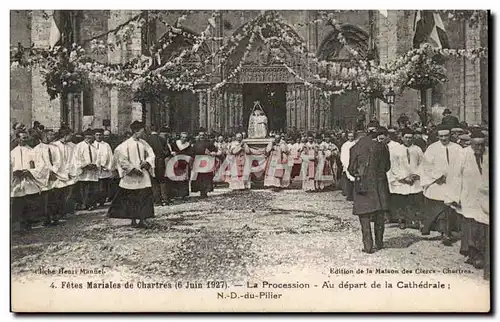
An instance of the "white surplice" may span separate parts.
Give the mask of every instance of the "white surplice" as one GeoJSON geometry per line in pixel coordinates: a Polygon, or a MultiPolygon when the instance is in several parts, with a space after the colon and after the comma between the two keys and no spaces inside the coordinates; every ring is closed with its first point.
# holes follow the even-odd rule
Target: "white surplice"
{"type": "Polygon", "coordinates": [[[97,161],[96,163],[98,167],[98,178],[101,179],[109,178],[112,176],[113,166],[114,166],[113,153],[110,145],[103,141],[99,142],[95,141],[93,144],[97,151],[97,161]],[[101,166],[105,168],[103,170],[101,166]]]}
{"type": "Polygon", "coordinates": [[[390,192],[396,194],[405,195],[414,194],[422,192],[422,188],[420,184],[420,180],[416,180],[412,185],[405,183],[399,181],[413,174],[420,175],[420,166],[423,161],[423,153],[420,147],[413,145],[409,147],[402,145],[396,149],[390,150],[391,168],[387,173],[390,192]]]}
{"type": "Polygon", "coordinates": [[[85,166],[92,164],[97,165],[97,151],[95,147],[91,144],[87,143],[86,141],[82,141],[76,145],[73,154],[73,163],[75,174],[77,178],[77,181],[87,181],[98,182],[98,169],[84,169],[85,166]]]}
{"type": "Polygon", "coordinates": [[[153,150],[149,144],[144,140],[131,137],[119,145],[115,150],[115,156],[116,164],[119,176],[121,179],[119,185],[122,188],[130,190],[144,189],[145,188],[151,187],[151,177],[154,177],[155,155],[153,150]],[[149,163],[151,167],[148,171],[140,169],[141,160],[149,163]],[[129,175],[130,171],[135,168],[142,171],[143,176],[129,175]]]}
{"type": "Polygon", "coordinates": [[[53,143],[58,147],[61,157],[61,162],[60,167],[58,173],[58,180],[54,184],[54,188],[63,188],[75,184],[76,180],[76,177],[74,165],[72,162],[73,160],[73,153],[75,148],[75,144],[71,142],[64,142],[59,140],[53,143]]]}
{"type": "Polygon", "coordinates": [[[459,170],[454,177],[450,177],[451,188],[446,196],[445,202],[455,201],[460,206],[455,209],[465,217],[473,219],[480,223],[489,225],[489,215],[485,208],[489,208],[489,202],[487,198],[484,198],[484,187],[489,185],[489,156],[486,150],[482,158],[481,169],[481,173],[473,150],[471,147],[463,148],[463,157],[460,164],[459,170]]]}
{"type": "Polygon", "coordinates": [[[42,191],[47,191],[52,189],[65,187],[61,184],[68,180],[67,173],[61,172],[62,164],[62,156],[59,147],[53,143],[50,144],[40,143],[32,150],[35,154],[35,166],[37,173],[37,177],[43,184],[42,191]],[[54,180],[50,180],[50,174],[52,171],[55,175],[54,180]]]}
{"type": "Polygon", "coordinates": [[[451,188],[452,185],[449,180],[442,184],[435,183],[442,176],[447,178],[455,175],[458,170],[461,163],[461,158],[463,153],[462,148],[458,144],[451,142],[445,146],[439,141],[429,145],[424,155],[423,161],[420,168],[420,183],[423,190],[424,196],[430,199],[435,200],[443,201],[446,195],[451,188]],[[447,157],[446,150],[448,150],[448,159],[447,157]]]}
{"type": "Polygon", "coordinates": [[[348,171],[347,169],[349,164],[350,150],[356,143],[356,141],[347,141],[341,146],[340,157],[343,169],[343,172],[346,173],[347,178],[351,181],[354,181],[355,179],[348,171]]]}
{"type": "Polygon", "coordinates": [[[36,157],[33,151],[33,149],[27,146],[16,146],[10,153],[11,174],[18,170],[28,170],[33,177],[23,177],[23,179],[19,180],[12,175],[11,188],[11,197],[21,197],[34,194],[41,192],[44,183],[38,180],[38,172],[35,168],[31,168],[30,163],[36,164],[36,157]]]}

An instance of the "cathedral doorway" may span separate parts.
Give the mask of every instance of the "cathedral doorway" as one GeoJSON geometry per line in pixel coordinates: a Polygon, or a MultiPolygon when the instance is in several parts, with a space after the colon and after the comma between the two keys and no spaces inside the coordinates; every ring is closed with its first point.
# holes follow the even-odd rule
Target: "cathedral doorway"
{"type": "Polygon", "coordinates": [[[244,129],[248,128],[248,123],[255,101],[259,101],[268,119],[268,132],[272,131],[279,132],[281,131],[286,132],[287,130],[286,126],[287,122],[286,117],[286,83],[264,83],[260,84],[256,83],[245,83],[243,86],[243,110],[244,129]]]}

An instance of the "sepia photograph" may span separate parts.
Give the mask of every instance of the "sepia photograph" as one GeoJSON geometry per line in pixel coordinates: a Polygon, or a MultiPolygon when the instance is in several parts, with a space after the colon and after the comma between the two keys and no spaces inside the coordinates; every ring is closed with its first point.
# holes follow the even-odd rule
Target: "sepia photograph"
{"type": "Polygon", "coordinates": [[[10,311],[16,313],[65,312],[461,312],[487,313],[491,311],[489,191],[490,67],[488,54],[491,14],[489,10],[293,10],[271,10],[119,10],[10,10],[10,311]]]}

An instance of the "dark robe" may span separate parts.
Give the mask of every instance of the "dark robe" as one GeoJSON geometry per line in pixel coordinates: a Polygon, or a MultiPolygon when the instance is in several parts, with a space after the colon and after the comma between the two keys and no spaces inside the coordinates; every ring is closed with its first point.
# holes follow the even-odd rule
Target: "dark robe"
{"type": "MultiPolygon", "coordinates": [[[[181,159],[174,167],[174,172],[180,171],[182,173],[187,172],[186,179],[181,181],[172,181],[173,185],[172,186],[172,193],[175,197],[179,197],[184,198],[189,196],[190,168],[191,168],[191,164],[181,159]]],[[[182,149],[177,145],[177,140],[171,144],[173,152],[177,155],[183,155],[193,157],[193,146],[190,144],[182,149]]]]}
{"type": "Polygon", "coordinates": [[[350,150],[350,157],[348,170],[355,178],[360,177],[359,181],[355,182],[353,195],[354,201],[353,214],[358,215],[373,213],[379,211],[388,211],[390,198],[388,183],[386,174],[390,167],[390,157],[388,149],[385,144],[374,141],[369,135],[360,139],[350,150]]]}
{"type": "Polygon", "coordinates": [[[451,130],[451,128],[456,128],[460,127],[460,123],[457,117],[452,115],[447,115],[442,118],[442,124],[449,126],[451,130]]]}
{"type": "Polygon", "coordinates": [[[154,180],[158,183],[165,183],[165,172],[166,168],[165,159],[167,155],[167,141],[163,138],[157,134],[152,134],[148,137],[147,141],[153,150],[155,154],[155,176],[154,180]]]}
{"type": "MultiPolygon", "coordinates": [[[[213,184],[214,170],[204,173],[197,173],[196,179],[191,182],[191,192],[199,192],[204,193],[213,191],[213,184]]],[[[201,156],[206,155],[206,151],[213,152],[217,152],[217,149],[213,143],[207,140],[202,141],[198,141],[193,144],[193,150],[194,156],[201,156]]],[[[214,164],[215,166],[215,159],[214,164]]]]}
{"type": "Polygon", "coordinates": [[[137,219],[142,220],[154,217],[154,206],[152,189],[148,188],[133,190],[119,188],[110,205],[107,216],[110,218],[129,219],[137,219]]]}

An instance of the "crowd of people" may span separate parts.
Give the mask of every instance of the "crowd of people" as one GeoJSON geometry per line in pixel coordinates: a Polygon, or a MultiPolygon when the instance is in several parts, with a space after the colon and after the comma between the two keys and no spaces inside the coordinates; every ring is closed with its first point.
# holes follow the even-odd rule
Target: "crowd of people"
{"type": "Polygon", "coordinates": [[[375,122],[369,122],[366,131],[356,133],[362,138],[355,138],[355,133],[349,133],[348,141],[341,146],[341,159],[343,167],[343,193],[349,199],[354,201],[353,213],[359,216],[362,231],[363,251],[369,254],[384,247],[383,238],[385,223],[397,223],[401,229],[420,229],[422,235],[429,235],[431,231],[440,231],[443,245],[450,246],[457,241],[461,242],[460,253],[466,257],[466,263],[478,269],[484,269],[484,277],[489,280],[490,272],[489,245],[489,175],[488,128],[483,126],[469,126],[461,122],[446,109],[441,123],[429,129],[410,126],[406,122],[397,129],[388,129],[380,126],[375,122]],[[370,226],[374,221],[375,247],[370,226]]]}
{"type": "Polygon", "coordinates": [[[48,225],[57,225],[60,219],[76,210],[90,210],[109,204],[108,217],[130,219],[132,227],[146,227],[146,219],[154,216],[154,206],[165,206],[199,192],[201,198],[206,198],[216,185],[227,184],[231,190],[244,190],[259,182],[265,187],[277,191],[299,187],[306,192],[317,192],[340,188],[347,200],[353,201],[353,213],[359,216],[362,230],[363,251],[367,253],[383,248],[384,226],[389,223],[397,223],[401,229],[420,229],[424,236],[435,230],[441,232],[443,244],[448,246],[461,239],[461,253],[467,257],[466,262],[477,268],[485,268],[485,275],[489,275],[488,239],[489,215],[488,128],[459,123],[449,110],[445,110],[441,124],[425,127],[410,124],[407,117],[400,117],[397,127],[384,128],[374,119],[363,130],[341,131],[271,133],[265,148],[250,144],[244,132],[227,135],[209,134],[202,128],[193,136],[185,132],[175,134],[167,127],[146,129],[142,122],[134,121],[126,135],[119,137],[104,129],[89,129],[76,134],[64,123],[58,130],[46,129],[37,121],[30,130],[20,123],[14,124],[11,148],[11,198],[13,222],[19,222],[22,230],[29,230],[36,221],[48,225]],[[375,248],[371,231],[372,220],[375,224],[375,248]]]}

